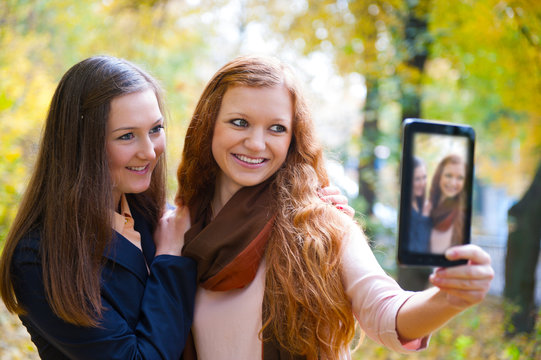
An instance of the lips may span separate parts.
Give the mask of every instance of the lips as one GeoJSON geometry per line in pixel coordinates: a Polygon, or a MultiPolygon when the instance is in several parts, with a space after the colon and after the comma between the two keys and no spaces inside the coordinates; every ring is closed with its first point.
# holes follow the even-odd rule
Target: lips
{"type": "Polygon", "coordinates": [[[233,154],[234,157],[239,160],[245,163],[252,165],[257,165],[261,164],[267,160],[267,159],[259,157],[255,158],[254,158],[239,154],[233,154]]]}
{"type": "Polygon", "coordinates": [[[127,166],[126,169],[127,169],[134,172],[143,173],[149,168],[150,164],[148,164],[144,166],[127,166]]]}

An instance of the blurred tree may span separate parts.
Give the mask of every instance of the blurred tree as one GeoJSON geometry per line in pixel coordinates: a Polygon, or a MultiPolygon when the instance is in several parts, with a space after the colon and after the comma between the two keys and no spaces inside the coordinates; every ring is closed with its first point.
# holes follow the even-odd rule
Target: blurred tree
{"type": "Polygon", "coordinates": [[[541,179],[539,172],[534,176],[535,169],[539,167],[541,147],[541,9],[536,2],[527,0],[505,1],[485,0],[474,2],[449,3],[438,1],[432,12],[431,30],[437,39],[432,52],[439,60],[433,63],[432,81],[437,80],[447,90],[446,97],[425,97],[425,112],[437,114],[450,113],[454,121],[466,121],[475,125],[480,139],[477,149],[477,170],[485,181],[497,185],[504,185],[511,194],[518,196],[527,188],[521,200],[509,210],[510,226],[507,248],[504,296],[517,305],[518,310],[512,317],[513,327],[510,332],[533,331],[535,322],[534,279],[539,254],[541,207],[539,187],[541,179]]]}
{"type": "Polygon", "coordinates": [[[385,135],[381,131],[379,124],[382,103],[381,98],[385,80],[392,77],[396,70],[396,49],[392,39],[402,32],[403,26],[402,22],[404,5],[402,0],[349,1],[307,0],[292,9],[285,5],[286,1],[278,1],[267,11],[275,15],[270,20],[258,18],[257,20],[270,22],[272,27],[284,34],[303,53],[323,52],[332,57],[337,65],[338,70],[341,74],[358,73],[364,75],[367,94],[365,104],[361,110],[363,117],[358,165],[359,179],[359,197],[364,215],[372,216],[377,194],[376,190],[378,181],[377,177],[375,149],[385,135]]]}
{"type": "Polygon", "coordinates": [[[521,200],[509,209],[510,225],[510,230],[508,238],[505,279],[505,297],[519,308],[511,315],[512,327],[508,329],[508,333],[513,334],[519,332],[532,332],[535,327],[537,308],[535,304],[535,271],[538,261],[540,251],[541,233],[541,162],[531,184],[521,200]]]}
{"type": "MultiPolygon", "coordinates": [[[[400,102],[402,109],[402,118],[423,118],[421,105],[422,99],[422,80],[424,76],[426,62],[428,58],[431,40],[431,35],[428,31],[428,25],[431,1],[407,0],[406,5],[404,32],[403,36],[395,40],[397,43],[397,47],[404,46],[402,62],[398,64],[400,76],[401,90],[401,97],[400,102]]],[[[429,285],[428,277],[432,271],[431,268],[421,267],[397,267],[397,282],[405,289],[415,291],[424,290],[429,285]]]]}
{"type": "Polygon", "coordinates": [[[46,110],[60,76],[75,63],[91,55],[106,54],[126,58],[145,67],[161,81],[166,91],[171,115],[167,125],[169,135],[176,134],[173,141],[168,144],[173,172],[178,160],[186,122],[191,104],[199,93],[202,80],[198,79],[194,67],[203,63],[200,59],[205,57],[209,50],[203,38],[214,30],[212,24],[205,26],[205,31],[201,30],[202,23],[192,21],[199,16],[199,8],[190,6],[179,0],[142,1],[128,0],[104,1],[80,0],[32,1],[6,0],[0,2],[0,70],[2,74],[0,84],[0,245],[14,216],[36,152],[42,122],[45,118],[46,110]]]}

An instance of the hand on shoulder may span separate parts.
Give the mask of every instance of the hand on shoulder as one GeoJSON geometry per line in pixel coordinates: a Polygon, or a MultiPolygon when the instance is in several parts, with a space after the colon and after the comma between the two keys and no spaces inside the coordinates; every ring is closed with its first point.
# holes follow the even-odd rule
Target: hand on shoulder
{"type": "Polygon", "coordinates": [[[190,227],[190,218],[188,208],[183,206],[166,212],[159,221],[157,228],[154,234],[154,239],[156,246],[156,256],[166,254],[180,256],[184,243],[184,234],[190,227]]]}
{"type": "Polygon", "coordinates": [[[355,214],[355,210],[350,206],[348,204],[348,200],[346,196],[342,195],[340,191],[337,187],[331,185],[321,188],[318,192],[319,196],[323,201],[331,204],[335,206],[339,210],[351,218],[353,218],[355,214]]]}

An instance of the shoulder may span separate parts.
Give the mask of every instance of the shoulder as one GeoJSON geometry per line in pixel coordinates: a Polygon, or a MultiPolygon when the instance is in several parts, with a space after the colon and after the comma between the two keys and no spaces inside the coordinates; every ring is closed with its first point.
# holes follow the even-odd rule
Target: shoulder
{"type": "Polygon", "coordinates": [[[15,250],[13,254],[13,263],[15,266],[30,262],[33,263],[40,262],[40,250],[41,236],[40,231],[36,230],[22,236],[16,246],[15,250]]]}
{"type": "Polygon", "coordinates": [[[342,260],[358,261],[360,257],[364,256],[368,251],[371,255],[371,251],[368,240],[364,232],[359,224],[355,221],[348,219],[349,221],[346,222],[342,239],[342,260]]]}

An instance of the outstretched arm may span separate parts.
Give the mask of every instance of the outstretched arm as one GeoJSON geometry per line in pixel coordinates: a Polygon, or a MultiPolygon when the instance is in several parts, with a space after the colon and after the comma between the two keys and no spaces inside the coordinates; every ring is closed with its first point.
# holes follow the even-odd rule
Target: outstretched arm
{"type": "Polygon", "coordinates": [[[457,314],[470,307],[481,302],[485,297],[489,289],[490,283],[494,276],[494,272],[490,264],[491,260],[488,254],[476,245],[469,244],[450,248],[444,253],[449,260],[467,259],[469,264],[446,268],[438,268],[430,277],[430,281],[435,287],[426,290],[415,294],[402,306],[398,313],[396,324],[398,333],[403,341],[421,338],[438,329],[457,314]]]}

